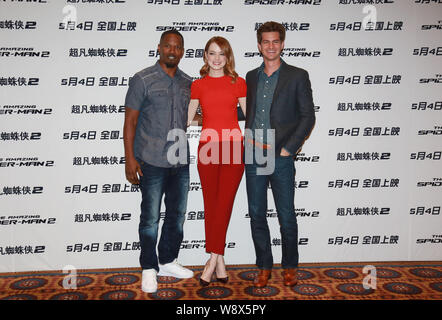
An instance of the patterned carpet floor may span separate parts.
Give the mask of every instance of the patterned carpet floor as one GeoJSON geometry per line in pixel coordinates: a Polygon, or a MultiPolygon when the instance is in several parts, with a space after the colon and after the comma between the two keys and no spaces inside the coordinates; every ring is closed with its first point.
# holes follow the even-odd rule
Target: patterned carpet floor
{"type": "Polygon", "coordinates": [[[159,288],[155,294],[143,293],[140,289],[141,269],[137,268],[91,270],[77,270],[76,288],[69,288],[66,279],[67,275],[60,271],[5,273],[0,274],[0,300],[201,300],[350,300],[442,300],[442,262],[379,262],[373,263],[361,262],[359,263],[338,263],[300,264],[298,272],[298,284],[293,287],[285,287],[282,282],[281,268],[277,264],[272,272],[272,277],[267,287],[260,289],[253,287],[253,279],[257,273],[256,267],[251,265],[228,265],[229,281],[226,285],[215,281],[203,289],[197,282],[204,266],[189,267],[196,273],[193,279],[178,279],[171,277],[158,277],[159,288]],[[365,269],[367,265],[374,266],[365,269]]]}

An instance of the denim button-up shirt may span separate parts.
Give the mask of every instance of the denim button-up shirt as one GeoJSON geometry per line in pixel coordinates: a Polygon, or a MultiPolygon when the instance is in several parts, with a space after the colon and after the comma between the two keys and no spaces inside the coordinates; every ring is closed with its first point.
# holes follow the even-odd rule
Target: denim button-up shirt
{"type": "MultiPolygon", "coordinates": [[[[178,68],[173,78],[166,74],[158,62],[154,65],[144,69],[134,75],[129,82],[129,88],[126,95],[125,106],[135,110],[140,111],[135,135],[134,148],[135,157],[139,160],[143,161],[151,165],[161,167],[173,167],[183,165],[183,164],[174,165],[169,162],[167,158],[167,150],[176,142],[167,140],[168,132],[173,129],[180,129],[185,132],[187,128],[187,120],[188,106],[190,99],[190,90],[192,79],[178,68]]],[[[187,159],[189,159],[189,149],[187,144],[187,159]]]]}

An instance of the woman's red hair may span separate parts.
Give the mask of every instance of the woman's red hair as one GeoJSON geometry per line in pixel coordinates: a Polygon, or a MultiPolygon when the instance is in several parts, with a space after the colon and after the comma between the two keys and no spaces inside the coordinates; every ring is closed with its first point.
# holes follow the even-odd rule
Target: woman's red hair
{"type": "Polygon", "coordinates": [[[238,75],[235,71],[235,63],[234,58],[233,51],[228,40],[222,37],[216,36],[210,39],[206,44],[204,51],[205,53],[203,58],[204,60],[204,64],[200,71],[200,75],[203,77],[208,75],[210,68],[207,62],[206,55],[211,44],[214,43],[218,45],[226,57],[227,59],[226,64],[224,67],[224,74],[230,76],[232,79],[232,83],[236,82],[238,75]]]}

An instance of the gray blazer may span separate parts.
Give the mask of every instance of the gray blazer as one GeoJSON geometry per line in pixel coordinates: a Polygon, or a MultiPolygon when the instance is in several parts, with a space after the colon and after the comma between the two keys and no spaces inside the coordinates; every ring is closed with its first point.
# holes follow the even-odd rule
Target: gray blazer
{"type": "MultiPolygon", "coordinates": [[[[275,130],[275,145],[276,143],[275,155],[279,155],[283,147],[294,156],[298,151],[313,128],[315,121],[315,113],[311,85],[307,71],[303,69],[295,67],[282,61],[278,82],[274,93],[270,111],[270,120],[271,128],[275,130]]],[[[245,129],[251,129],[256,113],[256,100],[258,76],[258,68],[248,72],[246,76],[247,90],[247,101],[245,122],[245,129]]],[[[239,108],[238,116],[240,120],[244,120],[244,116],[239,108]]]]}

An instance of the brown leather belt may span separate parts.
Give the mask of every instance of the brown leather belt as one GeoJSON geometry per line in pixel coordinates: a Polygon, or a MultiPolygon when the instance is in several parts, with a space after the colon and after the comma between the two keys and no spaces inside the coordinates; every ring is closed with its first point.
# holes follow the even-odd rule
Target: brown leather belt
{"type": "Polygon", "coordinates": [[[260,148],[261,149],[270,149],[271,147],[272,146],[268,144],[264,144],[260,142],[256,141],[252,139],[247,139],[247,142],[260,148]]]}

